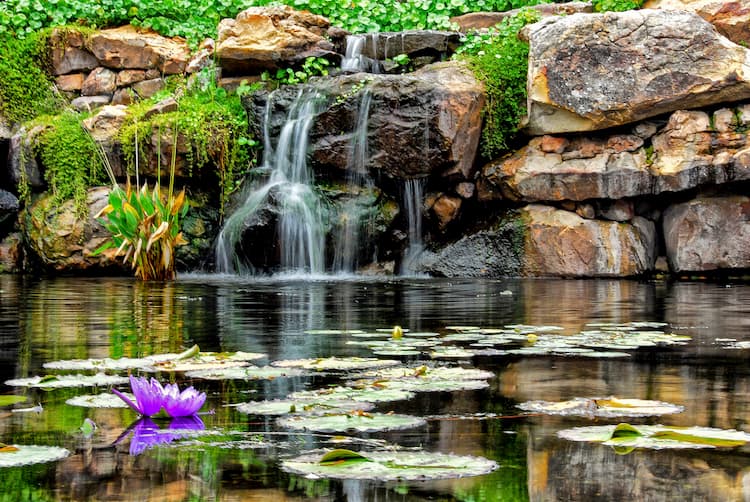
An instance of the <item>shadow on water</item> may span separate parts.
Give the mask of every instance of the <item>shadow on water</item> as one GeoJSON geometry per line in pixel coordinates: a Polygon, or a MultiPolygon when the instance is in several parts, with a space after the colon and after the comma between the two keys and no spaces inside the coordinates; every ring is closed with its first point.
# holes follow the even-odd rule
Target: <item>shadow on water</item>
{"type": "Polygon", "coordinates": [[[750,342],[750,286],[739,284],[539,280],[476,281],[420,279],[373,280],[322,277],[308,281],[188,275],[171,284],[140,283],[125,279],[32,279],[0,276],[0,379],[4,380],[43,374],[42,363],[58,359],[136,356],[178,351],[197,342],[204,351],[247,351],[267,354],[261,365],[280,359],[371,354],[344,334],[315,334],[313,330],[371,330],[399,325],[414,331],[445,331],[447,326],[558,325],[569,335],[585,329],[588,322],[667,322],[669,331],[693,337],[685,346],[639,348],[623,359],[504,355],[475,357],[473,364],[496,373],[488,390],[424,393],[411,400],[379,404],[377,410],[428,416],[428,425],[404,432],[373,434],[362,437],[438,452],[483,456],[496,461],[500,468],[487,475],[452,480],[396,483],[310,479],[281,472],[278,462],[314,447],[331,447],[330,435],[292,434],[277,427],[272,418],[248,417],[227,404],[282,397],[294,391],[325,386],[337,380],[323,375],[265,380],[189,381],[206,392],[216,414],[204,417],[207,428],[246,434],[267,442],[240,449],[220,444],[164,445],[131,457],[126,443],[112,444],[135,418],[129,409],[85,409],[65,404],[66,399],[91,390],[27,390],[0,385],[0,394],[18,394],[28,397],[18,408],[42,404],[43,412],[16,413],[0,408],[0,442],[66,446],[73,454],[60,462],[0,470],[1,500],[305,500],[390,501],[453,500],[475,501],[562,500],[747,500],[750,495],[750,448],[710,451],[637,450],[625,456],[601,445],[566,442],[555,435],[559,429],[616,421],[521,415],[515,405],[526,400],[557,400],[588,396],[616,396],[667,401],[685,406],[684,413],[633,422],[747,429],[750,412],[750,369],[747,365],[747,349],[729,349],[730,340],[750,342]],[[84,439],[78,428],[88,416],[100,427],[91,439],[84,439]]]}

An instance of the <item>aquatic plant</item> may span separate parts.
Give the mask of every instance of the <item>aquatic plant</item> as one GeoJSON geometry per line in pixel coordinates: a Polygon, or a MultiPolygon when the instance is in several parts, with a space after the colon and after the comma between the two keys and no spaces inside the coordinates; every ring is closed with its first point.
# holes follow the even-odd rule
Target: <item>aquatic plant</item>
{"type": "Polygon", "coordinates": [[[131,390],[135,398],[135,402],[118,390],[113,388],[112,391],[141,416],[148,417],[158,414],[163,408],[167,415],[174,417],[184,417],[196,414],[206,401],[206,393],[196,391],[192,385],[180,392],[177,384],[168,384],[164,387],[154,378],[148,380],[144,377],[134,377],[130,375],[131,390]]]}
{"type": "Polygon", "coordinates": [[[204,430],[205,426],[202,420],[196,415],[191,416],[175,418],[170,422],[167,429],[162,429],[148,417],[141,418],[132,424],[119,436],[115,442],[117,444],[124,440],[131,432],[133,433],[130,444],[129,451],[129,455],[136,456],[153,447],[169,443],[192,435],[197,432],[204,430]]]}

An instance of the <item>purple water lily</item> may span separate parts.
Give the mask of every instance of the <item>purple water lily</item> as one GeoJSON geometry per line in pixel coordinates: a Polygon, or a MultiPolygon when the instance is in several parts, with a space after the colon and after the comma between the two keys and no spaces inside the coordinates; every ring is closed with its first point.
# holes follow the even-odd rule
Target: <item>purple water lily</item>
{"type": "Polygon", "coordinates": [[[147,417],[153,416],[159,413],[163,407],[166,413],[172,417],[184,417],[193,415],[199,410],[206,400],[206,394],[196,390],[191,386],[180,392],[177,384],[169,384],[162,386],[154,377],[149,380],[144,377],[135,378],[131,374],[130,379],[131,389],[135,398],[135,402],[116,389],[111,390],[130,407],[142,416],[147,417]]]}
{"type": "Polygon", "coordinates": [[[126,438],[131,432],[133,433],[129,449],[129,454],[135,456],[141,454],[142,452],[155,446],[169,443],[176,440],[191,436],[194,433],[205,429],[205,425],[198,416],[193,415],[189,417],[176,418],[171,421],[167,429],[162,429],[148,417],[144,417],[139,419],[129,426],[117,439],[113,444],[118,444],[126,438]]]}
{"type": "Polygon", "coordinates": [[[167,414],[172,417],[186,417],[195,414],[202,406],[206,399],[206,394],[198,391],[191,386],[180,392],[177,384],[167,384],[164,388],[164,398],[162,404],[167,414]]]}

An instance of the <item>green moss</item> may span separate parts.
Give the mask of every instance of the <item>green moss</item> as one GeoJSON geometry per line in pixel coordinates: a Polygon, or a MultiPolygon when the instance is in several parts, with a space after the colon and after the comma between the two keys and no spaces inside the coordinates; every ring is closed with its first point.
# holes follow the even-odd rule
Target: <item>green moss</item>
{"type": "Polygon", "coordinates": [[[466,60],[478,79],[484,82],[487,97],[487,101],[483,110],[484,118],[481,146],[481,152],[484,157],[491,159],[510,149],[510,143],[517,134],[521,118],[526,114],[526,87],[529,48],[528,43],[519,39],[518,33],[526,25],[539,20],[539,14],[531,9],[524,9],[515,15],[505,19],[487,34],[478,34],[467,42],[457,56],[466,60]]]}
{"type": "Polygon", "coordinates": [[[46,44],[48,33],[39,33],[24,40],[16,40],[7,36],[0,37],[0,112],[11,122],[20,123],[33,118],[41,114],[52,113],[61,108],[61,100],[54,94],[52,83],[44,69],[47,60],[46,53],[46,44]]]}
{"type": "Polygon", "coordinates": [[[81,124],[82,115],[71,111],[67,111],[59,115],[41,117],[34,122],[45,127],[35,140],[34,151],[45,167],[44,176],[53,196],[53,200],[58,204],[73,197],[75,203],[77,217],[85,217],[87,210],[87,190],[90,186],[106,183],[106,176],[100,165],[98,149],[94,141],[81,124]]]}

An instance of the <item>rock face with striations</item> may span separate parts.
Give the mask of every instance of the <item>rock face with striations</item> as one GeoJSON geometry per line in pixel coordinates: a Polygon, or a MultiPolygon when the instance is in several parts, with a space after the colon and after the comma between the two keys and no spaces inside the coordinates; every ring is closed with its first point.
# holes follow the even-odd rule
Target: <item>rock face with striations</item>
{"type": "Polygon", "coordinates": [[[224,19],[219,23],[216,51],[217,56],[223,69],[236,74],[254,74],[269,69],[274,69],[304,60],[310,56],[320,56],[330,53],[333,49],[333,44],[327,40],[325,35],[330,24],[326,18],[303,11],[298,11],[286,6],[252,7],[238,14],[236,19],[224,19]]]}
{"type": "Polygon", "coordinates": [[[190,50],[185,42],[177,39],[169,39],[150,31],[128,25],[122,27],[98,31],[90,37],[88,44],[92,53],[102,66],[113,69],[155,69],[164,74],[175,74],[184,72],[190,56],[190,50]]]}
{"type": "Polygon", "coordinates": [[[601,129],[620,125],[680,109],[693,108],[750,98],[750,62],[747,50],[731,42],[717,33],[713,26],[695,14],[681,11],[641,10],[618,13],[579,14],[558,18],[549,18],[530,27],[527,34],[530,43],[528,97],[528,132],[533,135],[601,129]]]}
{"type": "Polygon", "coordinates": [[[655,8],[677,10],[682,10],[694,12],[715,26],[718,32],[734,42],[740,44],[750,42],[750,4],[745,0],[647,0],[642,7],[649,9],[655,8]]]}

